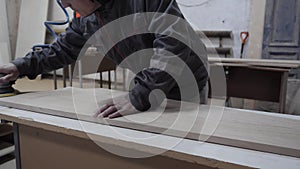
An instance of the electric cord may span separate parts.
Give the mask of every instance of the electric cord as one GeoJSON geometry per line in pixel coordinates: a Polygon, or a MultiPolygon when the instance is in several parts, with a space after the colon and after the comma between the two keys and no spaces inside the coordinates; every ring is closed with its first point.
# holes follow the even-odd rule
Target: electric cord
{"type": "MultiPolygon", "coordinates": [[[[68,12],[66,10],[62,5],[60,1],[61,0],[56,0],[57,2],[57,3],[64,13],[65,15],[65,20],[63,21],[45,21],[44,24],[47,29],[50,33],[54,40],[55,41],[56,41],[58,37],[57,36],[55,32],[51,26],[54,25],[64,25],[69,23],[69,19],[70,19],[68,12]]],[[[44,44],[42,45],[36,45],[32,47],[33,51],[34,51],[39,48],[49,48],[50,46],[50,44],[44,44]]]]}

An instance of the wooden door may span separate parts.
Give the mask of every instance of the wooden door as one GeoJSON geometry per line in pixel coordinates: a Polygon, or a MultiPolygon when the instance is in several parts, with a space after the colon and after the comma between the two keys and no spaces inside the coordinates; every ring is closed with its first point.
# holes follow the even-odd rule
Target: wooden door
{"type": "MultiPolygon", "coordinates": [[[[275,59],[296,60],[300,60],[300,4],[300,0],[267,0],[266,11],[264,32],[263,49],[263,59],[275,59]]],[[[300,78],[300,70],[295,70],[291,72],[291,75],[300,78]]]]}

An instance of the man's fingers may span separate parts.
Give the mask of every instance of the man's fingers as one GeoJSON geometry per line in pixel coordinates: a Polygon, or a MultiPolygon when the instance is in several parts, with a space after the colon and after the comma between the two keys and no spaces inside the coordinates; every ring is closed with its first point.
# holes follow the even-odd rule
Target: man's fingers
{"type": "Polygon", "coordinates": [[[0,78],[0,83],[5,83],[7,82],[3,79],[5,78],[0,78]]]}
{"type": "Polygon", "coordinates": [[[8,81],[16,80],[14,79],[13,78],[14,75],[12,74],[7,74],[7,75],[3,77],[5,81],[10,82],[8,81]]]}
{"type": "Polygon", "coordinates": [[[131,109],[122,109],[118,111],[109,115],[108,118],[111,119],[124,116],[127,115],[132,114],[136,111],[134,111],[131,109]]]}
{"type": "Polygon", "coordinates": [[[94,113],[94,116],[95,118],[99,116],[103,111],[107,109],[111,106],[113,105],[111,104],[106,104],[104,105],[94,113]]]}
{"type": "Polygon", "coordinates": [[[100,114],[99,113],[98,117],[102,117],[103,118],[107,117],[111,114],[116,112],[117,110],[118,109],[114,106],[111,106],[105,110],[100,114]]]}
{"type": "Polygon", "coordinates": [[[131,114],[136,113],[135,107],[134,109],[130,103],[127,104],[121,109],[114,113],[113,113],[107,117],[111,119],[123,116],[131,114]]]}
{"type": "Polygon", "coordinates": [[[111,119],[123,116],[123,114],[121,110],[118,111],[108,116],[109,119],[111,119]]]}
{"type": "Polygon", "coordinates": [[[95,118],[107,118],[105,117],[111,118],[115,118],[130,114],[137,112],[137,111],[130,102],[125,96],[121,96],[111,100],[109,100],[106,102],[107,104],[100,108],[94,115],[95,118]]]}
{"type": "Polygon", "coordinates": [[[8,74],[0,78],[0,83],[8,83],[10,81],[12,81],[10,80],[14,77],[13,76],[12,74],[8,74]]]}

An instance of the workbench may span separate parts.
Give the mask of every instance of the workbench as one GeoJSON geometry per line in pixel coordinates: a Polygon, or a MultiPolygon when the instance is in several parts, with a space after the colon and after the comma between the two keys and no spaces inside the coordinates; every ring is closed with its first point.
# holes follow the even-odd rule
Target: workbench
{"type": "Polygon", "coordinates": [[[274,102],[279,103],[278,112],[281,113],[285,113],[286,98],[287,90],[287,83],[289,74],[291,70],[300,69],[300,61],[278,60],[256,59],[248,59],[226,58],[212,58],[212,57],[208,59],[211,67],[211,77],[220,68],[218,67],[223,67],[226,78],[226,95],[228,98],[232,97],[265,101],[274,102]]]}
{"type": "MultiPolygon", "coordinates": [[[[300,133],[300,117],[278,114],[273,114],[261,112],[218,107],[214,107],[213,110],[224,110],[218,125],[211,137],[207,142],[198,141],[187,137],[193,138],[193,133],[184,138],[176,136],[175,130],[165,134],[158,134],[155,129],[159,129],[159,123],[152,122],[158,126],[151,126],[147,120],[156,112],[148,112],[144,114],[128,115],[129,119],[133,120],[142,119],[144,124],[131,125],[135,122],[126,122],[124,117],[105,123],[77,113],[74,117],[69,111],[75,111],[70,105],[76,98],[69,98],[71,90],[74,96],[80,96],[81,101],[88,100],[85,94],[93,90],[68,88],[52,92],[30,93],[8,98],[0,99],[0,104],[6,107],[0,106],[0,118],[14,123],[14,128],[16,152],[17,169],[45,169],[62,168],[66,169],[93,168],[129,168],[133,169],[164,168],[195,168],[246,169],[255,168],[270,169],[280,169],[285,168],[296,169],[300,167],[299,151],[300,133]],[[217,137],[225,144],[232,142],[237,145],[228,146],[211,142],[218,141],[217,137]],[[238,129],[234,131],[226,131],[232,127],[238,129]],[[248,123],[238,124],[247,118],[248,123]],[[132,157],[149,157],[147,158],[127,158],[128,155],[132,157]],[[239,131],[239,125],[246,133],[239,131]],[[260,139],[262,143],[253,143],[260,139]],[[23,102],[15,102],[23,98],[23,102]],[[251,145],[255,147],[242,148],[251,145]],[[50,100],[55,103],[44,102],[50,100]],[[275,138],[265,140],[271,136],[275,138]],[[279,153],[270,153],[277,150],[279,153]],[[254,149],[261,149],[264,151],[258,151],[254,149]],[[283,153],[291,155],[278,155],[283,153]],[[233,115],[239,113],[239,117],[233,115]],[[257,138],[252,137],[257,134],[257,138]],[[233,138],[238,138],[235,142],[233,138]],[[124,157],[117,155],[126,155],[124,157]]],[[[107,94],[112,92],[105,89],[97,89],[102,95],[103,99],[107,99],[107,94]]],[[[170,117],[175,114],[166,112],[159,118],[170,117]]],[[[186,116],[190,116],[189,110],[185,108],[186,116]]],[[[212,112],[212,117],[218,117],[216,112],[212,112]]],[[[200,106],[200,111],[206,107],[200,106]]],[[[210,121],[209,116],[205,116],[210,121]]],[[[117,94],[122,92],[114,92],[117,94]]]]}

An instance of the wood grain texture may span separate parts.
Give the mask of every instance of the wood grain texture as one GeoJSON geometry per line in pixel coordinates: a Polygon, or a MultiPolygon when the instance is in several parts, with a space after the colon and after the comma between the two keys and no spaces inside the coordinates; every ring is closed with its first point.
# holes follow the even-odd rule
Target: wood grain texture
{"type": "Polygon", "coordinates": [[[87,121],[133,129],[169,135],[220,144],[279,154],[297,157],[300,157],[300,118],[286,115],[286,116],[260,112],[235,109],[226,108],[214,106],[200,105],[189,103],[180,103],[171,101],[167,106],[166,111],[163,107],[155,111],[139,113],[112,120],[104,119],[96,119],[92,117],[94,111],[112,96],[118,96],[125,93],[103,89],[85,89],[67,88],[51,92],[41,92],[25,94],[7,98],[0,98],[0,105],[10,107],[27,110],[75,119],[79,119],[87,121]]]}

